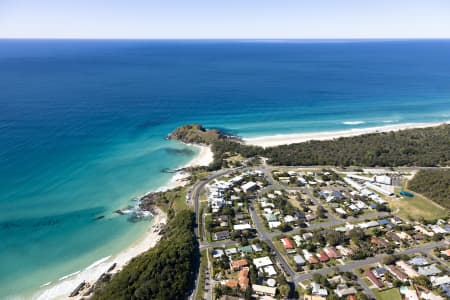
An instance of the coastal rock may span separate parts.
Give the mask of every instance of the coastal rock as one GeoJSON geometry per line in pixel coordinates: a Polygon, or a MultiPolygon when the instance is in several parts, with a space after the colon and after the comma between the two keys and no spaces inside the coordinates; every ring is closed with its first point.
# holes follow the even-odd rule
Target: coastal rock
{"type": "Polygon", "coordinates": [[[171,133],[166,138],[171,139],[178,140],[185,143],[198,144],[204,144],[209,145],[218,140],[228,139],[232,139],[237,141],[241,140],[237,137],[224,134],[222,131],[215,129],[205,129],[202,125],[198,124],[187,124],[189,125],[184,125],[177,128],[171,133]]]}
{"type": "Polygon", "coordinates": [[[86,283],[85,281],[84,281],[80,283],[69,296],[69,297],[73,297],[77,296],[84,287],[85,287],[86,283]]]}

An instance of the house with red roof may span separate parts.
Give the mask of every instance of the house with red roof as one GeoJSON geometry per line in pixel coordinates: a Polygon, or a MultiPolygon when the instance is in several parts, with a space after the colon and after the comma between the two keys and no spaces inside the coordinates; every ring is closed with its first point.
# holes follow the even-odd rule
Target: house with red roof
{"type": "Polygon", "coordinates": [[[324,251],[330,259],[332,258],[336,259],[341,257],[341,255],[339,251],[333,247],[329,246],[330,247],[326,247],[323,249],[324,251]]]}
{"type": "Polygon", "coordinates": [[[381,288],[384,286],[382,282],[376,277],[372,271],[373,270],[366,270],[365,274],[367,277],[376,287],[381,288]]]}
{"type": "Polygon", "coordinates": [[[326,262],[330,260],[330,259],[324,251],[321,251],[318,256],[318,257],[321,263],[322,262],[326,262]]]}
{"type": "Polygon", "coordinates": [[[294,249],[294,246],[291,240],[290,239],[285,237],[286,238],[281,239],[281,241],[283,245],[286,250],[294,249]]]}
{"type": "Polygon", "coordinates": [[[244,291],[248,288],[249,283],[249,279],[248,277],[249,269],[247,268],[245,268],[240,271],[239,272],[238,277],[238,281],[240,289],[244,291]]]}
{"type": "Polygon", "coordinates": [[[240,260],[236,260],[231,262],[230,265],[231,265],[231,269],[236,270],[241,270],[243,268],[248,266],[248,263],[246,259],[242,259],[240,260]]]}

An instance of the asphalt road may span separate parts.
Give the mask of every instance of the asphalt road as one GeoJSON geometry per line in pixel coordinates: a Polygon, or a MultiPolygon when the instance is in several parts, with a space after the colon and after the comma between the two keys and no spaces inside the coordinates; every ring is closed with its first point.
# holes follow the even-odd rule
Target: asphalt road
{"type": "MultiPolygon", "coordinates": [[[[290,277],[292,282],[296,285],[300,282],[311,278],[315,272],[324,275],[334,271],[336,268],[341,272],[354,272],[354,270],[369,265],[381,262],[384,256],[382,255],[371,257],[358,261],[352,261],[339,266],[329,267],[311,271],[307,273],[299,274],[294,271],[278,250],[273,244],[272,238],[283,233],[279,231],[273,232],[268,232],[263,224],[261,224],[259,217],[254,209],[249,210],[253,222],[260,238],[267,243],[275,255],[278,265],[280,265],[286,275],[290,277]]],[[[217,178],[236,171],[238,169],[226,169],[218,171],[193,185],[188,201],[194,204],[194,209],[197,219],[199,215],[199,203],[200,193],[208,183],[217,178]]],[[[375,212],[370,214],[366,214],[356,218],[340,219],[328,214],[329,221],[313,224],[306,229],[310,230],[323,228],[328,228],[344,224],[351,221],[363,221],[388,215],[388,213],[382,212],[375,212]]],[[[434,248],[450,244],[447,240],[439,242],[434,242],[400,251],[395,254],[411,254],[421,252],[426,253],[434,248]]],[[[262,170],[269,181],[270,185],[263,190],[280,188],[280,185],[274,181],[268,168],[266,166],[257,168],[239,168],[243,171],[253,169],[258,169],[262,170]]],[[[200,242],[200,249],[210,248],[223,247],[238,244],[233,241],[217,241],[215,242],[200,242]]],[[[359,284],[370,297],[374,297],[373,293],[357,274],[359,284]]],[[[199,237],[199,229],[197,224],[195,231],[197,237],[199,237]]],[[[292,231],[288,233],[293,235],[301,229],[292,231]]],[[[209,290],[213,287],[209,285],[209,290]]],[[[209,297],[208,298],[212,296],[209,292],[209,297]]]]}
{"type": "MultiPolygon", "coordinates": [[[[367,259],[356,261],[352,261],[345,264],[337,267],[341,272],[351,272],[355,269],[361,268],[365,266],[381,262],[385,255],[378,255],[378,256],[366,258],[367,259]]],[[[405,254],[407,255],[421,252],[425,252],[429,251],[434,248],[439,247],[450,244],[449,241],[444,240],[439,242],[433,242],[418,246],[399,251],[394,254],[405,254]]],[[[332,272],[335,267],[327,267],[309,272],[304,274],[297,275],[295,279],[295,283],[310,279],[314,273],[325,274],[332,272]]]]}

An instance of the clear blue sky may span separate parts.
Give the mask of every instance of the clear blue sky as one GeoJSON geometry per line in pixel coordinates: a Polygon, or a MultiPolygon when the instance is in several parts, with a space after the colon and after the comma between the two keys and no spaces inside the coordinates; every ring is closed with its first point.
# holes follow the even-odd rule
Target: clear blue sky
{"type": "Polygon", "coordinates": [[[0,0],[0,38],[450,38],[450,0],[253,0],[77,0],[0,0]]]}

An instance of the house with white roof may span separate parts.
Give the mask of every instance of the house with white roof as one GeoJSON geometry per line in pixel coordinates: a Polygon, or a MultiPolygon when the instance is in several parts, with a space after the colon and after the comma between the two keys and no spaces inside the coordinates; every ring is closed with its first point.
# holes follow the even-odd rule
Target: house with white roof
{"type": "Polygon", "coordinates": [[[266,276],[273,276],[277,275],[277,273],[273,266],[274,265],[269,265],[271,266],[267,266],[263,268],[264,272],[268,275],[266,276]]]}
{"type": "Polygon", "coordinates": [[[271,260],[268,256],[264,256],[266,257],[262,257],[253,259],[253,263],[258,269],[264,267],[268,266],[273,264],[271,260]]]}
{"type": "Polygon", "coordinates": [[[294,234],[293,239],[297,247],[299,247],[300,246],[303,239],[302,239],[300,235],[295,235],[294,234]]]}
{"type": "Polygon", "coordinates": [[[237,224],[233,226],[233,228],[235,231],[242,230],[248,230],[252,229],[251,225],[247,223],[243,224],[237,224]]]}
{"type": "Polygon", "coordinates": [[[248,182],[241,186],[242,191],[245,193],[256,190],[258,188],[258,184],[257,186],[256,182],[251,181],[249,182],[248,182]]]}

